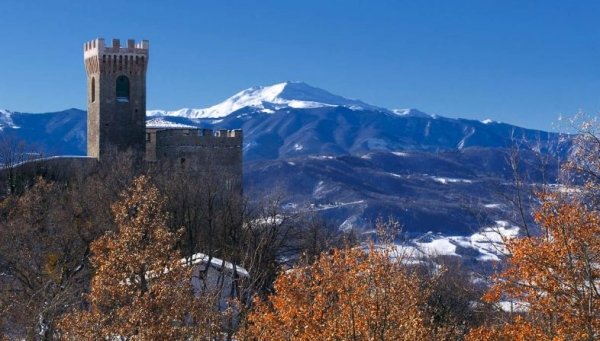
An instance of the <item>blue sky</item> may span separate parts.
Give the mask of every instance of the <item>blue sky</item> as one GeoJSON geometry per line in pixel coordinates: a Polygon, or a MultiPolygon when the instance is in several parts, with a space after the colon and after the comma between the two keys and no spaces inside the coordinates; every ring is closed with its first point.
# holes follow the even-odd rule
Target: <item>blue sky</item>
{"type": "Polygon", "coordinates": [[[150,1],[146,0],[52,1],[0,0],[0,108],[26,112],[48,112],[72,107],[85,108],[85,77],[82,58],[82,43],[97,37],[150,39],[151,53],[148,80],[148,109],[176,109],[184,107],[204,107],[218,103],[238,91],[256,85],[268,85],[287,80],[299,80],[343,96],[390,108],[413,108],[445,116],[478,119],[488,118],[533,128],[552,129],[560,114],[571,115],[580,110],[596,115],[600,109],[600,1],[376,1],[328,0],[150,1]]]}

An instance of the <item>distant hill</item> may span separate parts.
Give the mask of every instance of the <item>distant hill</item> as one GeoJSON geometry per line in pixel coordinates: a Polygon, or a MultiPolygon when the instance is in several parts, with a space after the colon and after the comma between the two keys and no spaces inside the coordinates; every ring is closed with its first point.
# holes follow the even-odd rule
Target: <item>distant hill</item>
{"type": "Polygon", "coordinates": [[[5,110],[0,110],[0,136],[3,138],[11,138],[25,141],[32,152],[40,152],[46,155],[85,155],[86,151],[86,112],[78,109],[69,109],[64,111],[39,114],[30,114],[26,113],[12,112],[5,110]]]}

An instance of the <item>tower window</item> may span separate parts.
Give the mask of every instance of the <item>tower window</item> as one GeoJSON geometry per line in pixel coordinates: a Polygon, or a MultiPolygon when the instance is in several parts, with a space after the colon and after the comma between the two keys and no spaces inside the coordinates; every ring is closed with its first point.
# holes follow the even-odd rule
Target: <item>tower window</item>
{"type": "Polygon", "coordinates": [[[130,87],[129,80],[126,76],[122,75],[116,79],[116,98],[117,102],[129,102],[130,92],[130,87]]]}
{"type": "Polygon", "coordinates": [[[96,92],[95,79],[96,78],[92,77],[91,82],[91,102],[95,102],[96,92]]]}

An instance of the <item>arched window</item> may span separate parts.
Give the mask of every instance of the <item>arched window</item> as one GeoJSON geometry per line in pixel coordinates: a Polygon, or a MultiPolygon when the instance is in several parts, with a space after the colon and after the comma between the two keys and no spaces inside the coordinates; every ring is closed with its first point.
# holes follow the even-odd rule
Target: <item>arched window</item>
{"type": "Polygon", "coordinates": [[[95,102],[96,92],[95,79],[96,78],[92,77],[91,82],[91,102],[95,102]]]}
{"type": "Polygon", "coordinates": [[[130,88],[129,79],[125,76],[122,75],[117,78],[116,83],[116,98],[118,102],[129,102],[130,92],[130,88]]]}

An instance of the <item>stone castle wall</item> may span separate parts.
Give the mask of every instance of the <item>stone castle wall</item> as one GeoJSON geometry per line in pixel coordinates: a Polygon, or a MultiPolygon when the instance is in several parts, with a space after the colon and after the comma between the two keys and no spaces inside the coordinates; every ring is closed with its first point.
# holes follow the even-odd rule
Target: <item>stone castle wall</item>
{"type": "Polygon", "coordinates": [[[234,186],[242,188],[242,153],[243,135],[241,130],[216,130],[192,128],[162,129],[149,128],[146,136],[146,160],[157,162],[167,161],[178,164],[192,171],[215,171],[229,179],[234,186]]]}

